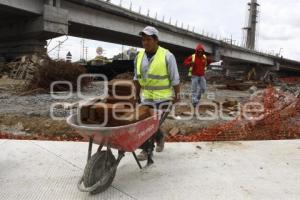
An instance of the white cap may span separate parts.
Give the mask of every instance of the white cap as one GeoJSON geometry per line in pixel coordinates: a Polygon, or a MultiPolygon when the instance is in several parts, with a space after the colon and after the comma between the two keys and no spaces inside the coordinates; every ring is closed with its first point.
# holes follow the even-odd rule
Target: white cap
{"type": "Polygon", "coordinates": [[[144,28],[143,31],[140,32],[139,35],[143,35],[144,34],[149,36],[156,35],[159,39],[159,31],[155,28],[151,26],[148,26],[144,28]]]}

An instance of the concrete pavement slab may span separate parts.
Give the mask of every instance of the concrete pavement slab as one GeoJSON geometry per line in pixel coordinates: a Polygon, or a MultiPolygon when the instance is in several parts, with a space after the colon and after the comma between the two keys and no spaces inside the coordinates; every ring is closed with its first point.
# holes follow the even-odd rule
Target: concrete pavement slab
{"type": "Polygon", "coordinates": [[[0,140],[0,148],[2,143],[3,144],[9,140],[4,139],[2,140],[0,140]]]}
{"type": "MultiPolygon", "coordinates": [[[[0,157],[0,182],[1,188],[0,195],[0,199],[6,200],[27,199],[99,199],[99,196],[91,196],[85,193],[82,193],[78,191],[76,186],[78,179],[82,174],[82,169],[65,160],[61,159],[49,151],[41,148],[30,141],[17,141],[11,140],[11,141],[4,143],[0,157]]],[[[113,187],[111,188],[101,195],[101,199],[121,199],[128,200],[133,198],[113,187]]],[[[74,142],[75,147],[78,146],[74,142]]]]}
{"type": "Polygon", "coordinates": [[[104,193],[94,196],[79,192],[76,187],[76,183],[81,176],[86,162],[88,143],[29,141],[11,141],[2,143],[0,158],[0,185],[3,186],[0,192],[0,199],[173,199],[298,199],[300,195],[300,139],[291,141],[272,141],[238,142],[196,143],[177,143],[167,144],[165,152],[154,155],[155,165],[145,170],[139,170],[135,162],[130,154],[126,154],[119,167],[112,187],[104,193]]]}

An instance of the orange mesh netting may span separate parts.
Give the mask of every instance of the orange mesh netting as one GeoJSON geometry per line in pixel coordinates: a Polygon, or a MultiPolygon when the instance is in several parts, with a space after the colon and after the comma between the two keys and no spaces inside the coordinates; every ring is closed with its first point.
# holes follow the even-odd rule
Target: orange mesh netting
{"type": "Polygon", "coordinates": [[[211,126],[203,129],[196,133],[188,135],[182,135],[168,136],[166,141],[173,142],[187,142],[210,141],[225,141],[248,140],[290,139],[300,138],[300,100],[293,96],[286,93],[276,91],[273,87],[269,87],[259,96],[254,97],[251,101],[263,103],[264,107],[263,118],[258,121],[252,121],[244,119],[231,121],[211,126]]]}

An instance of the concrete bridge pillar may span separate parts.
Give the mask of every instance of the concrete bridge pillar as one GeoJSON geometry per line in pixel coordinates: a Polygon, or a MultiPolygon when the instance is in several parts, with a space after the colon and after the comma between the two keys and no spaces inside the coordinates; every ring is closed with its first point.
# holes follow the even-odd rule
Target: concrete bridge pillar
{"type": "Polygon", "coordinates": [[[1,55],[6,58],[7,61],[12,60],[19,56],[23,55],[34,54],[36,53],[41,54],[47,54],[46,49],[45,47],[47,43],[46,40],[28,39],[23,39],[25,40],[20,40],[5,42],[1,42],[0,45],[0,55],[1,55]]]}
{"type": "Polygon", "coordinates": [[[214,47],[213,50],[213,60],[217,62],[221,60],[221,49],[217,47],[214,47]]]}
{"type": "Polygon", "coordinates": [[[54,6],[53,5],[53,0],[45,0],[45,4],[50,5],[54,6]]]}
{"type": "Polygon", "coordinates": [[[46,0],[46,4],[50,5],[54,7],[58,7],[58,9],[61,5],[61,0],[46,0]]]}
{"type": "Polygon", "coordinates": [[[0,28],[0,55],[4,57],[9,60],[22,55],[36,53],[45,54],[46,52],[45,45],[46,47],[46,40],[63,35],[68,35],[68,11],[60,8],[60,0],[46,0],[44,6],[43,12],[41,16],[21,17],[17,18],[12,22],[4,23],[0,28]]]}

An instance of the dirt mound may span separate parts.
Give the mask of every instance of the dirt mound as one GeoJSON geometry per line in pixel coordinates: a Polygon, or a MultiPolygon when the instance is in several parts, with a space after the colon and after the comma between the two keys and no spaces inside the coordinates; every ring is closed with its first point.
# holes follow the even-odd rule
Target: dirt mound
{"type": "Polygon", "coordinates": [[[133,80],[134,74],[133,72],[125,72],[127,73],[123,73],[118,75],[114,77],[114,79],[118,79],[129,80],[133,80]]]}
{"type": "MultiPolygon", "coordinates": [[[[29,82],[27,88],[27,90],[33,90],[38,88],[42,88],[48,90],[49,92],[51,84],[56,81],[65,81],[70,82],[73,87],[74,90],[78,89],[77,88],[77,80],[79,76],[86,73],[86,72],[85,68],[79,65],[62,61],[54,61],[50,60],[45,63],[45,64],[40,66],[35,72],[32,78],[29,82]]],[[[53,87],[54,91],[66,91],[70,89],[68,85],[64,84],[57,84],[53,87]]],[[[81,86],[85,87],[86,86],[91,82],[91,79],[87,78],[83,79],[82,78],[81,86]]]]}

